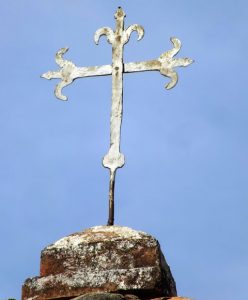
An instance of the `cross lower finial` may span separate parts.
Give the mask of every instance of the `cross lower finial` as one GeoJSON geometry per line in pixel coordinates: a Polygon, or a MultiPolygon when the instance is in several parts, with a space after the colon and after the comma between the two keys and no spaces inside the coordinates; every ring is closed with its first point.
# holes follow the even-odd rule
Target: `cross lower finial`
{"type": "Polygon", "coordinates": [[[174,37],[171,40],[173,48],[161,54],[157,59],[146,61],[131,63],[123,63],[123,52],[124,46],[129,40],[132,32],[135,31],[138,33],[138,40],[142,39],[144,35],[144,31],[143,27],[137,24],[132,25],[125,29],[124,24],[125,13],[120,6],[115,13],[116,25],[115,32],[109,27],[103,27],[96,31],[94,38],[96,44],[98,44],[100,37],[105,35],[108,41],[112,46],[112,64],[108,65],[88,67],[78,67],[72,62],[63,58],[63,56],[68,50],[68,48],[62,48],[57,52],[55,60],[61,69],[57,71],[50,71],[42,75],[43,78],[50,79],[56,78],[62,81],[56,85],[55,94],[58,99],[67,101],[67,97],[62,94],[62,89],[73,82],[76,78],[95,76],[112,75],[112,102],[110,128],[110,149],[103,159],[103,166],[110,170],[109,201],[109,212],[108,225],[114,225],[114,196],[115,176],[117,168],[121,168],[125,162],[124,156],[120,151],[120,146],[123,97],[123,73],[139,72],[144,71],[159,71],[163,75],[170,78],[170,82],[165,85],[166,89],[171,89],[177,84],[178,76],[175,70],[176,67],[184,67],[191,64],[194,60],[187,58],[175,58],[181,47],[181,41],[174,37]]]}

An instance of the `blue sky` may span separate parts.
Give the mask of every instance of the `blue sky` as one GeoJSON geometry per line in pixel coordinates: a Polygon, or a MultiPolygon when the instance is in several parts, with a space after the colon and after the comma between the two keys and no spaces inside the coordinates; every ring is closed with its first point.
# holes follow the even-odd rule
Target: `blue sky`
{"type": "Polygon", "coordinates": [[[122,6],[126,13],[126,26],[137,23],[145,27],[145,37],[137,43],[135,33],[125,47],[125,62],[146,60],[156,58],[163,52],[171,48],[169,37],[176,36],[182,41],[183,47],[178,57],[189,57],[195,60],[194,65],[179,70],[179,83],[173,90],[167,91],[163,88],[168,79],[155,72],[124,75],[124,111],[121,148],[126,158],[126,166],[117,172],[116,187],[116,224],[127,226],[150,233],[158,239],[176,280],[179,294],[201,300],[242,299],[248,292],[247,280],[248,272],[248,134],[248,93],[247,89],[248,51],[248,4],[247,0],[227,1],[178,0],[174,2],[165,0],[142,1],[64,0],[9,0],[0,2],[0,154],[0,234],[1,238],[0,267],[0,300],[21,297],[21,286],[24,280],[39,273],[40,251],[49,244],[68,234],[93,226],[105,224],[107,220],[108,171],[101,166],[102,157],[107,153],[109,145],[109,127],[111,88],[111,77],[86,78],[78,80],[63,91],[69,98],[68,102],[57,101],[53,94],[56,81],[47,81],[38,77],[44,72],[57,69],[54,59],[55,52],[62,47],[71,47],[66,57],[80,66],[111,64],[111,47],[103,38],[97,47],[93,41],[94,31],[103,26],[114,27],[114,14],[118,6],[122,6]]]}

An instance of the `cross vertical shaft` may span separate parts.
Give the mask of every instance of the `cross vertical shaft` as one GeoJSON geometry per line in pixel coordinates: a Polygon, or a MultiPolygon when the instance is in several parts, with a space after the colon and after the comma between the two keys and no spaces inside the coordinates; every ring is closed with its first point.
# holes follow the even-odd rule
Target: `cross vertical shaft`
{"type": "Polygon", "coordinates": [[[121,128],[123,108],[123,74],[124,70],[123,57],[123,50],[124,46],[128,41],[132,32],[137,30],[138,34],[138,39],[142,38],[144,34],[144,30],[141,26],[136,24],[131,26],[125,30],[124,23],[125,14],[121,7],[119,7],[115,15],[116,23],[116,29],[114,33],[111,29],[107,27],[99,29],[96,33],[95,40],[98,44],[99,37],[102,35],[106,35],[109,43],[112,44],[112,103],[111,110],[110,133],[110,147],[109,151],[105,156],[103,160],[103,166],[110,169],[109,199],[109,216],[107,225],[114,225],[114,196],[115,176],[117,168],[123,167],[125,160],[124,155],[120,151],[121,128]]]}
{"type": "Polygon", "coordinates": [[[118,9],[115,15],[116,23],[116,28],[115,32],[108,28],[103,28],[96,32],[97,40],[103,34],[107,34],[108,40],[112,45],[112,100],[111,109],[110,132],[110,148],[108,152],[105,156],[103,160],[103,167],[109,168],[110,172],[109,195],[109,210],[108,225],[114,225],[114,196],[115,176],[117,168],[121,168],[124,164],[124,155],[120,151],[120,143],[121,127],[122,117],[123,95],[123,50],[126,39],[124,28],[124,22],[125,14],[121,8],[118,9]]]}
{"type": "MultiPolygon", "coordinates": [[[[123,49],[122,36],[124,28],[124,20],[125,14],[119,8],[115,16],[116,18],[116,29],[115,36],[112,47],[112,99],[111,118],[110,125],[111,129],[110,136],[110,149],[109,154],[113,153],[113,157],[117,162],[119,159],[119,163],[111,168],[110,169],[109,199],[109,210],[108,225],[114,225],[114,194],[115,180],[116,168],[124,166],[124,156],[120,152],[120,143],[121,127],[122,117],[123,95],[123,49]]],[[[104,160],[109,159],[106,156],[104,160]]]]}

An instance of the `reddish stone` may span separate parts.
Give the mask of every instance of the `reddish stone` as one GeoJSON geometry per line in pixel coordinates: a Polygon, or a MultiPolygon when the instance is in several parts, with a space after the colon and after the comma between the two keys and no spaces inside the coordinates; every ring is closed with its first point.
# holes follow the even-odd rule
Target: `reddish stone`
{"type": "Polygon", "coordinates": [[[82,232],[76,233],[62,239],[44,249],[41,254],[41,259],[40,276],[27,279],[23,286],[22,295],[22,300],[29,300],[34,299],[38,300],[55,299],[68,299],[89,293],[97,292],[126,293],[130,290],[132,294],[142,297],[145,295],[150,298],[166,296],[176,296],[176,290],[175,283],[169,268],[160,249],[158,241],[148,234],[130,229],[131,228],[116,226],[101,226],[91,228],[82,232]]]}

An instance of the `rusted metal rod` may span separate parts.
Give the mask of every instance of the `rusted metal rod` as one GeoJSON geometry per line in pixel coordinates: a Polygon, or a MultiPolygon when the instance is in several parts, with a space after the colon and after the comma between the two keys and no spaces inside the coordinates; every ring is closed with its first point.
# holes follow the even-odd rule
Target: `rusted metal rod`
{"type": "Polygon", "coordinates": [[[114,199],[115,181],[115,172],[112,172],[110,169],[110,175],[109,192],[109,214],[108,221],[107,225],[110,226],[114,225],[114,199]]]}

